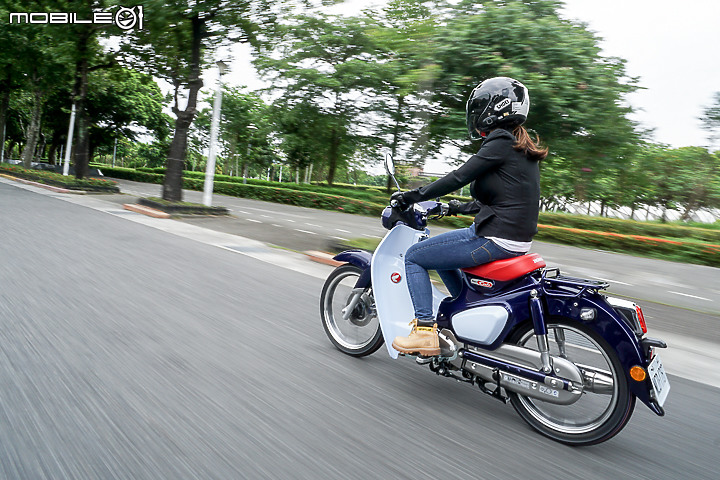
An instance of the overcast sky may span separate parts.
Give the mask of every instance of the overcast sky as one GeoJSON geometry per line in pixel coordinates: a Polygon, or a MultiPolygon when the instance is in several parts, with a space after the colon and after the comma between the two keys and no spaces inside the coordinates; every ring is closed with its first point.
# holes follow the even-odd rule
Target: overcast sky
{"type": "MultiPolygon", "coordinates": [[[[584,22],[601,38],[604,55],[625,58],[628,75],[639,77],[639,84],[643,89],[630,95],[628,100],[638,112],[632,117],[645,128],[654,129],[653,141],[676,147],[689,146],[709,146],[708,133],[702,129],[698,118],[712,102],[714,93],[720,91],[720,0],[567,0],[563,11],[566,17],[584,22]]],[[[236,53],[229,82],[256,88],[260,85],[252,73],[248,58],[236,53]]],[[[380,0],[350,0],[337,9],[349,14],[359,13],[362,8],[385,3],[380,0]]]]}

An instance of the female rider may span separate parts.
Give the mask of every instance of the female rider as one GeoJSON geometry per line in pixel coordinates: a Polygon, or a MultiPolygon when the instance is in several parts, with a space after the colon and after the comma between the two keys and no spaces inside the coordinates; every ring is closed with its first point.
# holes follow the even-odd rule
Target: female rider
{"type": "Polygon", "coordinates": [[[540,194],[539,175],[539,162],[547,156],[548,148],[541,148],[532,140],[523,126],[529,111],[529,96],[526,87],[518,81],[508,77],[497,77],[483,81],[472,92],[466,104],[467,125],[472,140],[484,139],[481,149],[459,168],[436,181],[416,190],[395,193],[392,197],[403,208],[417,202],[443,196],[470,184],[473,201],[464,204],[451,200],[448,214],[476,214],[473,225],[467,228],[445,233],[415,244],[408,249],[405,259],[406,276],[416,318],[411,324],[413,328],[408,337],[396,337],[391,345],[402,353],[415,353],[426,356],[440,355],[440,347],[432,307],[432,293],[428,270],[436,270],[454,298],[460,293],[462,285],[461,269],[525,254],[530,250],[533,236],[537,233],[540,194]]]}

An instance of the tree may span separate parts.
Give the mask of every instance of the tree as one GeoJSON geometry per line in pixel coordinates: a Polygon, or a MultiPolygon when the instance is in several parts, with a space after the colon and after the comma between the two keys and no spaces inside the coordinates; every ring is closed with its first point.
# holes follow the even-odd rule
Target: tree
{"type": "MultiPolygon", "coordinates": [[[[428,154],[427,141],[429,122],[429,112],[427,98],[431,89],[426,82],[434,77],[433,41],[442,20],[429,2],[417,2],[413,0],[391,0],[379,14],[366,13],[372,16],[373,21],[368,32],[376,46],[379,78],[383,85],[375,102],[373,116],[378,117],[374,131],[378,137],[383,138],[397,164],[421,166],[428,154]],[[397,153],[403,147],[403,158],[398,158],[397,153]]],[[[389,175],[386,180],[386,188],[389,193],[394,186],[389,175]]]]}
{"type": "Polygon", "coordinates": [[[630,110],[623,100],[623,95],[635,89],[635,79],[627,79],[622,59],[601,57],[598,38],[583,24],[563,19],[558,13],[560,2],[544,0],[530,1],[510,0],[499,2],[486,0],[482,2],[461,2],[454,8],[446,28],[439,30],[436,38],[434,58],[438,66],[433,81],[433,104],[429,140],[437,151],[447,144],[454,144],[471,154],[478,148],[466,140],[464,104],[472,88],[484,79],[496,76],[509,76],[521,80],[530,90],[532,104],[527,126],[535,130],[550,147],[551,155],[562,156],[564,165],[577,179],[574,189],[575,196],[585,199],[600,199],[608,197],[605,175],[614,170],[619,170],[638,139],[634,124],[626,117],[630,110]],[[583,171],[591,175],[580,176],[583,171]]]}
{"type": "Polygon", "coordinates": [[[259,166],[266,167],[268,159],[266,153],[270,146],[269,135],[272,126],[268,117],[269,113],[269,108],[257,94],[243,92],[242,89],[229,87],[223,93],[223,101],[220,128],[220,136],[227,146],[225,171],[234,170],[237,176],[240,171],[245,178],[251,166],[259,166]],[[237,168],[231,168],[237,162],[237,168]]]}
{"type": "Polygon", "coordinates": [[[710,154],[706,149],[699,147],[686,147],[675,149],[659,146],[651,146],[644,155],[644,162],[652,193],[652,203],[660,206],[663,210],[662,221],[666,220],[666,210],[678,207],[681,209],[681,219],[685,221],[689,220],[692,213],[701,208],[720,208],[720,157],[710,154]]]}
{"type": "Polygon", "coordinates": [[[720,92],[716,92],[714,96],[714,103],[705,109],[703,115],[700,119],[703,123],[703,128],[707,129],[710,133],[710,141],[715,142],[720,136],[720,92]]]}
{"type": "MultiPolygon", "coordinates": [[[[58,29],[53,25],[30,24],[26,23],[18,24],[5,24],[0,31],[0,40],[3,44],[3,52],[0,56],[0,65],[4,65],[3,94],[0,100],[0,127],[4,127],[11,92],[19,87],[25,90],[29,97],[29,113],[25,130],[25,143],[22,153],[22,161],[28,169],[35,157],[41,133],[41,124],[44,102],[50,94],[69,79],[69,57],[71,50],[69,42],[65,36],[58,33],[58,29]]],[[[22,2],[8,1],[4,7],[0,9],[0,14],[8,19],[9,11],[43,11],[48,7],[34,1],[22,2]]]]}
{"type": "Polygon", "coordinates": [[[327,119],[314,103],[307,101],[302,101],[288,107],[276,105],[273,109],[272,117],[275,122],[275,127],[279,137],[281,150],[284,154],[286,163],[296,171],[296,183],[300,182],[300,172],[306,171],[317,159],[318,153],[327,149],[327,137],[328,127],[325,123],[327,119]]]}
{"type": "Polygon", "coordinates": [[[133,70],[115,66],[115,67],[91,72],[88,83],[87,108],[91,138],[90,147],[91,158],[94,149],[105,144],[113,144],[116,138],[124,137],[135,141],[141,133],[151,133],[160,144],[166,143],[170,128],[171,117],[162,112],[165,99],[159,87],[151,76],[133,70]]]}
{"type": "Polygon", "coordinates": [[[219,45],[235,42],[255,42],[259,31],[274,21],[276,15],[274,6],[276,2],[268,0],[248,2],[237,2],[229,0],[207,0],[203,1],[175,0],[170,2],[158,0],[148,0],[141,2],[145,9],[146,28],[135,32],[132,41],[125,44],[127,59],[137,65],[141,65],[150,73],[171,83],[174,89],[172,110],[176,117],[173,135],[168,154],[165,179],[163,185],[163,198],[172,201],[182,201],[182,175],[188,143],[188,132],[197,112],[198,95],[202,86],[201,72],[208,59],[208,52],[213,52],[219,45]],[[183,109],[180,100],[181,89],[186,91],[186,101],[183,109]]]}
{"type": "Polygon", "coordinates": [[[315,136],[326,136],[326,140],[315,154],[327,169],[327,181],[332,185],[338,168],[354,151],[357,146],[368,141],[369,136],[362,133],[366,119],[362,117],[371,110],[372,98],[381,85],[378,80],[382,73],[373,60],[376,48],[366,32],[366,26],[360,18],[334,17],[318,14],[312,17],[301,14],[283,26],[282,36],[274,39],[272,43],[263,45],[255,64],[262,76],[272,84],[272,89],[283,92],[275,103],[277,108],[291,111],[300,105],[305,104],[302,108],[315,110],[321,117],[326,129],[316,131],[315,136]]]}

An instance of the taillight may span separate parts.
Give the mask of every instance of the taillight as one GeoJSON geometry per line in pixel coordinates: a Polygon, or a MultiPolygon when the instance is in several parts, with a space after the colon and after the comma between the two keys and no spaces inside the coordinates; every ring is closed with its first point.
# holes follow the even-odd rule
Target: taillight
{"type": "Polygon", "coordinates": [[[637,317],[641,327],[643,333],[647,333],[647,328],[646,323],[641,307],[638,305],[636,305],[636,309],[637,317]]]}

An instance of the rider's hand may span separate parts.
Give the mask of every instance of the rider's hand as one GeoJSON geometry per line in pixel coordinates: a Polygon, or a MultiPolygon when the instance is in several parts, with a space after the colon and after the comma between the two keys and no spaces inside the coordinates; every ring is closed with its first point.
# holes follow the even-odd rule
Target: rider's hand
{"type": "Polygon", "coordinates": [[[461,202],[455,199],[452,199],[448,204],[448,210],[446,215],[449,216],[457,215],[459,211],[462,204],[461,202]]]}
{"type": "Polygon", "coordinates": [[[421,200],[420,192],[416,189],[417,190],[413,190],[405,192],[396,192],[392,194],[390,202],[393,204],[393,202],[397,202],[397,207],[404,211],[408,206],[421,200]]]}

